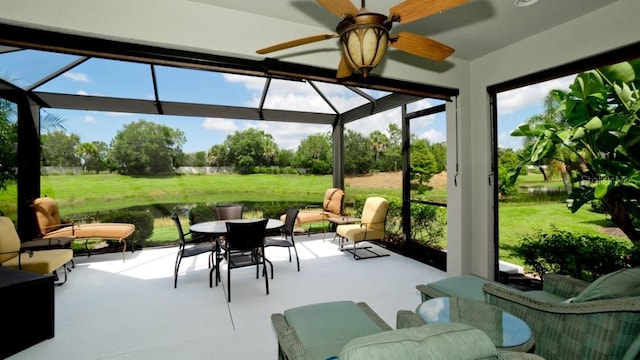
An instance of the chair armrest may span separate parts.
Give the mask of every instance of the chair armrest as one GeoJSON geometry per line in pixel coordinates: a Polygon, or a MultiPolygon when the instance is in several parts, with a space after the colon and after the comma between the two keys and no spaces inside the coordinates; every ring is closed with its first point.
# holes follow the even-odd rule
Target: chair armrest
{"type": "Polygon", "coordinates": [[[363,302],[358,302],[357,305],[367,316],[373,320],[383,331],[389,330],[393,330],[393,328],[389,325],[376,313],[367,304],[363,302]]]}
{"type": "Polygon", "coordinates": [[[279,313],[271,314],[271,320],[277,336],[279,349],[279,359],[294,360],[311,360],[310,355],[308,354],[293,328],[289,326],[283,314],[279,313]]]}
{"type": "Polygon", "coordinates": [[[559,274],[545,274],[543,280],[543,290],[565,298],[575,297],[587,287],[590,283],[586,281],[559,274]]]}
{"type": "Polygon", "coordinates": [[[396,318],[396,325],[397,329],[415,327],[419,327],[425,324],[423,320],[419,315],[414,312],[407,310],[398,310],[396,318]]]}
{"type": "Polygon", "coordinates": [[[518,316],[524,311],[533,310],[556,314],[589,314],[609,312],[640,312],[640,304],[639,297],[630,297],[598,300],[576,303],[562,303],[546,302],[534,299],[528,296],[526,291],[522,291],[499,283],[486,283],[483,287],[487,300],[490,304],[497,305],[504,310],[518,316]]]}

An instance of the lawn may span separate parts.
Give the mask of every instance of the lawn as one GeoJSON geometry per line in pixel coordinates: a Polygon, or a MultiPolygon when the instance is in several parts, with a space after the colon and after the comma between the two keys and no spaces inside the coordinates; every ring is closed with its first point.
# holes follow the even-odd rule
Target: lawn
{"type": "MultiPolygon", "coordinates": [[[[102,174],[98,175],[70,175],[42,177],[42,194],[59,200],[62,214],[66,216],[144,205],[251,202],[299,202],[320,204],[327,188],[332,186],[332,176],[258,174],[252,175],[223,174],[211,175],[191,175],[168,177],[146,178],[102,174]]],[[[510,252],[524,234],[539,231],[549,231],[552,224],[560,229],[578,233],[602,234],[603,227],[610,226],[604,215],[590,212],[588,205],[573,215],[566,207],[565,203],[554,197],[520,195],[519,200],[512,202],[499,202],[500,259],[520,264],[521,260],[513,257],[510,252]]],[[[400,188],[381,185],[389,183],[388,179],[378,183],[372,176],[359,183],[355,182],[346,186],[345,204],[348,208],[356,195],[401,196],[400,188]]],[[[156,219],[154,233],[150,241],[163,243],[177,239],[174,226],[168,217],[156,219]]],[[[15,219],[15,206],[16,191],[15,186],[11,186],[5,191],[0,193],[0,209],[7,215],[15,219]]],[[[530,174],[521,178],[519,185],[525,188],[529,186],[562,187],[560,179],[549,183],[540,182],[540,174],[530,174]]],[[[427,192],[424,197],[443,197],[447,190],[435,187],[432,192],[427,192]]]]}

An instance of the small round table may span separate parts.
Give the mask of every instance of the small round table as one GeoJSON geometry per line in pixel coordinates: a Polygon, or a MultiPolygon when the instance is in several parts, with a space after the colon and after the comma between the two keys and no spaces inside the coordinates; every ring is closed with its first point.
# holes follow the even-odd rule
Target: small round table
{"type": "Polygon", "coordinates": [[[530,351],[534,345],[534,339],[530,328],[523,320],[495,306],[470,299],[446,297],[438,297],[424,302],[418,307],[417,312],[426,323],[464,323],[475,327],[486,333],[491,339],[496,347],[504,350],[526,352],[530,351]]]}

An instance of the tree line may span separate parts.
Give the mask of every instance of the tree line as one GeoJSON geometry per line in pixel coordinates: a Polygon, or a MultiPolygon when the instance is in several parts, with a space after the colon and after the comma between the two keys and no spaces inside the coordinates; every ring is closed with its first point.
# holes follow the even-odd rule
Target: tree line
{"type": "MultiPolygon", "coordinates": [[[[201,167],[208,166],[230,166],[238,173],[247,174],[263,171],[267,168],[305,169],[306,174],[331,174],[333,170],[333,149],[331,133],[315,133],[303,139],[296,150],[279,148],[272,135],[260,130],[251,128],[228,135],[223,143],[212,145],[208,151],[186,153],[181,149],[186,142],[185,134],[180,130],[141,119],[125,125],[108,144],[102,141],[82,142],[78,134],[69,133],[61,126],[50,129],[41,136],[41,166],[75,167],[80,166],[86,171],[98,173],[103,172],[115,172],[137,176],[173,174],[176,167],[187,166],[201,167]]],[[[345,173],[349,175],[361,175],[376,171],[399,171],[402,166],[401,141],[401,129],[396,124],[388,124],[387,133],[375,131],[366,136],[350,129],[345,131],[345,173]]],[[[446,169],[446,147],[444,143],[431,144],[428,140],[413,136],[411,142],[411,163],[416,180],[425,184],[431,176],[446,169]]],[[[0,112],[0,124],[2,130],[1,147],[16,150],[17,128],[10,119],[8,106],[5,112],[0,112]]],[[[3,152],[3,156],[14,157],[13,166],[15,168],[15,152],[3,152]]],[[[9,165],[5,172],[11,173],[11,162],[2,162],[9,165]]]]}

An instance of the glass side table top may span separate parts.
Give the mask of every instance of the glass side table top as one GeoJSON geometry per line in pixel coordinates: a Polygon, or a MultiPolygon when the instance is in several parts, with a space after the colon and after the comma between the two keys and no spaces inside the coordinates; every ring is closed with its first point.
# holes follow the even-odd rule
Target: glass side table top
{"type": "Polygon", "coordinates": [[[417,312],[426,323],[464,323],[475,327],[486,333],[491,339],[497,348],[516,348],[520,351],[528,351],[533,347],[532,334],[530,328],[523,320],[492,305],[469,299],[459,298],[440,297],[423,302],[418,308],[417,312]]]}

